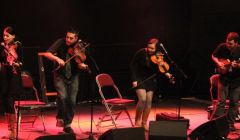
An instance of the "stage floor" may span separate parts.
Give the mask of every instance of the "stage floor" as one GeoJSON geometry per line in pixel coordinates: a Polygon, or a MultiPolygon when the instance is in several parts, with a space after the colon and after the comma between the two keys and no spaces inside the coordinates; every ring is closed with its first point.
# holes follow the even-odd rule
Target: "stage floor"
{"type": "MultiPolygon", "coordinates": [[[[23,123],[19,132],[19,139],[24,140],[33,140],[40,136],[51,135],[56,135],[63,134],[62,128],[56,127],[56,121],[55,117],[56,113],[56,108],[53,108],[43,111],[45,120],[46,131],[43,130],[43,126],[39,117],[32,128],[31,124],[23,123]]],[[[180,106],[180,115],[190,120],[190,124],[189,128],[187,132],[189,134],[196,128],[200,125],[208,121],[208,114],[206,110],[210,103],[209,101],[201,100],[193,98],[182,98],[180,106]]],[[[90,110],[91,108],[89,102],[78,103],[76,109],[76,113],[73,121],[72,126],[76,134],[77,139],[88,139],[91,126],[91,114],[90,110]]],[[[157,113],[161,113],[165,112],[170,113],[178,113],[178,107],[179,101],[176,99],[159,99],[153,103],[152,109],[149,117],[149,121],[155,121],[157,113]]],[[[98,121],[99,117],[105,110],[104,106],[98,103],[94,103],[93,110],[93,122],[92,129],[93,134],[96,139],[100,136],[106,131],[114,127],[112,126],[99,129],[96,128],[96,124],[98,121]]],[[[7,130],[7,124],[4,116],[0,116],[0,130],[1,128],[0,138],[3,139],[3,137],[7,135],[8,131],[7,130]]],[[[117,120],[119,128],[124,128],[131,127],[130,123],[125,114],[122,114],[118,122],[117,120]]],[[[240,134],[240,130],[229,134],[228,139],[239,139],[240,134]]],[[[135,105],[133,105],[128,107],[131,117],[134,123],[135,105]]],[[[240,129],[240,125],[236,122],[236,127],[240,129]]],[[[148,134],[146,132],[146,139],[148,138],[148,134]]],[[[23,118],[23,120],[27,118],[23,118]]]]}

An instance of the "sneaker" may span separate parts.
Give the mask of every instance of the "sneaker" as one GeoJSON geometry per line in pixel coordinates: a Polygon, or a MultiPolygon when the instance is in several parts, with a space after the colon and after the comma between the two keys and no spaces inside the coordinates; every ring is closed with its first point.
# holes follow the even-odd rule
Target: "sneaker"
{"type": "Polygon", "coordinates": [[[142,127],[141,123],[136,122],[134,126],[137,127],[142,127]]]}
{"type": "Polygon", "coordinates": [[[70,127],[66,127],[62,130],[66,133],[74,134],[74,130],[70,127]]]}
{"type": "Polygon", "coordinates": [[[56,126],[59,127],[63,127],[64,125],[64,121],[61,119],[57,119],[56,126]]]}

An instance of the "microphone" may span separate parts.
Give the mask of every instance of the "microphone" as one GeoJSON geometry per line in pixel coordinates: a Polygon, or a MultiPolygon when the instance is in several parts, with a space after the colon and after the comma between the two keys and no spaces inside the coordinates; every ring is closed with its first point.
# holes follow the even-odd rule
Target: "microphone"
{"type": "Polygon", "coordinates": [[[166,54],[168,54],[163,44],[161,42],[159,45],[163,50],[165,53],[166,54]]]}
{"type": "Polygon", "coordinates": [[[0,45],[6,50],[9,51],[8,48],[7,48],[5,43],[3,42],[2,41],[0,45]]]}
{"type": "Polygon", "coordinates": [[[1,46],[5,47],[5,43],[3,42],[1,42],[1,46]]]}

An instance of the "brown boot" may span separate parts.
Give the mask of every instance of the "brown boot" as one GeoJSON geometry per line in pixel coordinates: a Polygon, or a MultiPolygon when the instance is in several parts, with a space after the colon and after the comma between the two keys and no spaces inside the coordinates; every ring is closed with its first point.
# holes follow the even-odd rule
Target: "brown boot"
{"type": "Polygon", "coordinates": [[[16,131],[15,126],[16,118],[15,114],[9,114],[8,124],[9,134],[9,139],[11,140],[15,140],[16,136],[16,131]]]}

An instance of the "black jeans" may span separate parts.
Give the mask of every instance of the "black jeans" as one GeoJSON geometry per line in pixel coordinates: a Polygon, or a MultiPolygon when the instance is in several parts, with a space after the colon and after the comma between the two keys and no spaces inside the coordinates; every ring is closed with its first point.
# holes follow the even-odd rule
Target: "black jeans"
{"type": "Polygon", "coordinates": [[[0,89],[1,99],[2,99],[3,111],[6,113],[14,114],[15,112],[14,104],[16,99],[19,97],[23,89],[22,88],[22,81],[20,73],[14,73],[12,72],[12,68],[9,66],[1,66],[0,75],[0,85],[1,85],[0,89]]]}
{"type": "Polygon", "coordinates": [[[67,79],[60,75],[56,73],[54,75],[54,83],[56,90],[58,94],[57,102],[58,104],[58,108],[57,119],[61,119],[64,121],[64,125],[70,125],[72,122],[74,115],[74,110],[76,103],[76,99],[78,91],[79,79],[79,75],[77,74],[73,75],[70,79],[67,79]]]}

